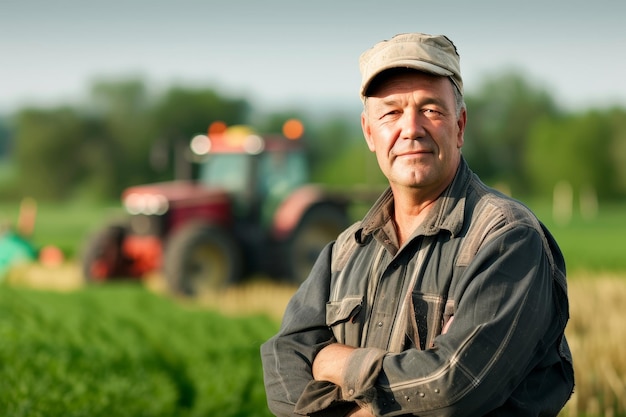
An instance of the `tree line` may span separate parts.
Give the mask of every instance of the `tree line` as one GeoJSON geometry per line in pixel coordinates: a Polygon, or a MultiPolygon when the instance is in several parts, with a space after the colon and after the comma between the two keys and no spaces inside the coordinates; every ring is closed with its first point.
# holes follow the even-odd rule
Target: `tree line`
{"type": "MultiPolygon", "coordinates": [[[[254,107],[246,98],[225,94],[212,87],[196,88],[173,86],[156,95],[141,78],[118,80],[101,79],[90,86],[88,98],[81,105],[60,105],[56,107],[26,107],[5,118],[0,124],[0,159],[5,161],[0,172],[0,198],[15,198],[28,196],[51,201],[75,198],[102,200],[116,199],[124,188],[133,185],[193,176],[194,172],[185,157],[191,136],[205,131],[211,122],[219,120],[229,125],[248,124],[260,133],[276,132],[287,118],[298,117],[304,122],[314,181],[346,186],[362,183],[381,186],[385,181],[376,166],[376,162],[363,143],[357,113],[317,117],[304,109],[288,109],[267,114],[254,107]]],[[[505,185],[511,193],[549,198],[557,185],[566,182],[577,193],[592,191],[601,199],[616,199],[626,195],[626,110],[620,107],[564,111],[547,90],[530,82],[523,74],[512,71],[491,77],[465,98],[468,109],[468,121],[463,152],[474,170],[488,183],[505,185]]]]}

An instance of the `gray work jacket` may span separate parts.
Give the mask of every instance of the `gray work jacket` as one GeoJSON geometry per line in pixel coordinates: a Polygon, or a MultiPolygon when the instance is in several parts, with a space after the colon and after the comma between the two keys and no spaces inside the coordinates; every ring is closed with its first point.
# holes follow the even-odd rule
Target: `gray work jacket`
{"type": "Polygon", "coordinates": [[[278,416],[342,416],[358,404],[378,416],[414,415],[425,416],[556,416],[571,395],[574,383],[571,355],[563,333],[569,316],[564,259],[552,236],[524,205],[485,186],[462,160],[453,182],[437,201],[426,219],[402,248],[397,247],[391,219],[393,196],[389,189],[383,194],[361,222],[355,224],[324,249],[308,277],[288,304],[279,333],[260,347],[269,409],[278,416]],[[311,365],[317,352],[333,341],[360,348],[350,356],[344,380],[340,385],[312,380],[311,365]]]}

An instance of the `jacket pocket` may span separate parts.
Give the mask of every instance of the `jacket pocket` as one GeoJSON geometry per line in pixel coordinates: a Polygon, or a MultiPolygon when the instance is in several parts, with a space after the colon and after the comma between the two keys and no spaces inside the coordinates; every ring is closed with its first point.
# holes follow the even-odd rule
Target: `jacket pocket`
{"type": "Polygon", "coordinates": [[[363,297],[354,297],[347,297],[341,300],[327,302],[326,307],[326,324],[332,331],[338,343],[344,344],[357,347],[360,345],[360,331],[362,327],[362,320],[358,317],[363,307],[363,297]]]}
{"type": "Polygon", "coordinates": [[[443,327],[447,321],[444,318],[444,307],[445,299],[441,296],[437,294],[428,294],[417,291],[413,291],[412,296],[413,305],[415,316],[415,323],[419,338],[419,344],[418,348],[422,350],[434,347],[434,340],[441,332],[443,327]]]}

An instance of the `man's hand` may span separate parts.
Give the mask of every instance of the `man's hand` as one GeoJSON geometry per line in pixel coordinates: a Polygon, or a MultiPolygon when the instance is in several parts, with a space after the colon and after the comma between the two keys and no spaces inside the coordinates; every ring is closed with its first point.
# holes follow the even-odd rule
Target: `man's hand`
{"type": "Polygon", "coordinates": [[[337,343],[332,344],[327,346],[319,352],[313,361],[313,378],[318,381],[329,381],[336,385],[342,386],[343,381],[343,377],[346,367],[346,363],[352,352],[355,348],[337,343]]]}
{"type": "Polygon", "coordinates": [[[336,343],[327,346],[318,353],[313,362],[312,371],[314,379],[320,381],[329,381],[337,385],[341,386],[343,382],[343,376],[345,371],[346,363],[350,355],[356,348],[336,343]]]}
{"type": "MultiPolygon", "coordinates": [[[[320,381],[328,381],[338,386],[342,385],[347,362],[351,354],[356,349],[347,345],[337,344],[331,344],[322,349],[317,355],[313,362],[312,371],[314,379],[320,381]]],[[[367,409],[356,406],[346,417],[374,417],[367,409]]]]}

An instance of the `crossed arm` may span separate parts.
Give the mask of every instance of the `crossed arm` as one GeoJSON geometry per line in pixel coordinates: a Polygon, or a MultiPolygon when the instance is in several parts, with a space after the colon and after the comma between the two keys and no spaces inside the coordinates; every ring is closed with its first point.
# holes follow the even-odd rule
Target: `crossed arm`
{"type": "MultiPolygon", "coordinates": [[[[533,354],[533,347],[550,325],[550,280],[535,275],[548,270],[546,264],[532,265],[524,258],[515,255],[511,248],[527,245],[537,251],[537,238],[516,234],[492,245],[493,252],[483,253],[482,257],[498,255],[497,262],[488,269],[475,271],[471,285],[466,288],[464,297],[470,301],[458,304],[455,323],[439,341],[437,350],[419,351],[414,349],[391,355],[374,348],[355,348],[335,343],[325,321],[325,310],[319,307],[329,298],[324,286],[305,283],[288,309],[281,333],[262,348],[269,405],[278,416],[293,416],[295,403],[307,404],[311,400],[326,398],[303,412],[314,415],[327,410],[323,415],[371,416],[383,411],[385,398],[375,395],[381,400],[359,396],[374,389],[377,393],[394,399],[393,405],[410,414],[442,408],[459,411],[460,415],[484,412],[495,403],[501,403],[509,394],[510,387],[517,385],[524,376],[519,370],[529,367],[533,354]],[[425,393],[424,400],[410,401],[416,392],[425,393]],[[318,384],[305,389],[312,378],[318,384]],[[463,359],[452,363],[450,357],[463,359]],[[348,384],[356,390],[344,389],[348,384]],[[386,387],[377,386],[382,381],[386,387]],[[509,251],[499,252],[504,247],[509,251]],[[360,379],[369,376],[368,381],[360,379]]],[[[316,265],[322,275],[327,272],[323,261],[316,265]]]]}
{"type": "MultiPolygon", "coordinates": [[[[343,376],[349,357],[356,348],[336,343],[327,346],[320,351],[315,358],[312,368],[313,378],[318,381],[329,381],[336,385],[341,386],[343,381],[343,376]]],[[[346,417],[374,417],[367,409],[356,406],[353,410],[346,415],[346,417]]]]}

